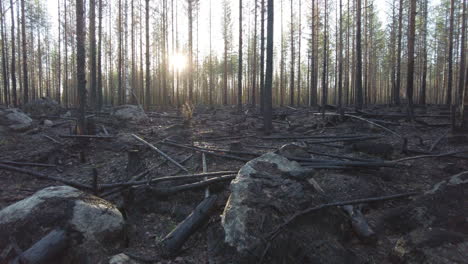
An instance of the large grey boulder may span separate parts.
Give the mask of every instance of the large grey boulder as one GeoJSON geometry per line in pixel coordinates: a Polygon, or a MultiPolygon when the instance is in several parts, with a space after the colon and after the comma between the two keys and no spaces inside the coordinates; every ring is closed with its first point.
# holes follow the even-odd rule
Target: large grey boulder
{"type": "Polygon", "coordinates": [[[21,108],[26,112],[35,116],[57,116],[61,114],[64,110],[64,108],[60,106],[60,104],[56,101],[49,97],[44,97],[37,99],[26,104],[21,108]]]}
{"type": "Polygon", "coordinates": [[[272,153],[268,153],[249,162],[240,169],[237,176],[231,183],[231,194],[224,210],[222,217],[222,224],[224,228],[226,237],[225,238],[226,242],[240,251],[250,250],[258,244],[265,233],[252,223],[259,221],[263,218],[268,222],[274,222],[279,223],[282,217],[278,214],[298,211],[300,204],[308,200],[304,192],[304,185],[300,182],[300,178],[305,179],[313,175],[313,171],[309,172],[305,170],[296,162],[292,162],[282,156],[272,153]]]}
{"type": "Polygon", "coordinates": [[[148,117],[142,108],[138,106],[134,105],[123,105],[117,107],[113,109],[113,111],[112,115],[118,119],[123,121],[127,121],[138,122],[146,120],[148,117]]]}
{"type": "Polygon", "coordinates": [[[5,248],[9,242],[9,238],[15,238],[21,249],[27,249],[52,229],[61,228],[66,230],[72,242],[60,263],[98,263],[106,259],[115,250],[124,245],[124,229],[125,221],[119,210],[112,204],[102,199],[67,186],[55,186],[46,188],[25,199],[11,205],[0,211],[0,237],[5,238],[0,240],[0,248],[5,248]]]}
{"type": "Polygon", "coordinates": [[[14,131],[20,132],[25,131],[31,128],[33,120],[26,114],[19,109],[15,108],[0,108],[0,126],[5,126],[14,131]]]}
{"type": "MultiPolygon", "coordinates": [[[[382,191],[373,184],[354,176],[327,172],[319,172],[304,169],[300,164],[275,153],[267,153],[261,157],[251,160],[240,169],[237,176],[231,183],[231,193],[222,215],[219,228],[215,226],[209,230],[210,238],[214,243],[208,245],[211,253],[210,258],[210,263],[257,263],[262,256],[266,252],[264,263],[365,263],[366,256],[357,255],[347,250],[350,239],[354,234],[350,219],[341,208],[335,207],[326,208],[297,218],[279,231],[273,238],[268,235],[273,232],[288,219],[299,211],[326,203],[376,196],[382,191]]],[[[290,146],[293,151],[297,146],[290,146]]]]}

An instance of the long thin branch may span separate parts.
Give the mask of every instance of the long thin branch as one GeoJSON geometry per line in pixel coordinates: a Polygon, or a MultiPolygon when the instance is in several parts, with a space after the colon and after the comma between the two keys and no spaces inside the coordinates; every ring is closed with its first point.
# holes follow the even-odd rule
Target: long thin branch
{"type": "Polygon", "coordinates": [[[176,187],[162,188],[152,188],[152,189],[157,195],[161,195],[165,196],[173,194],[178,192],[183,191],[201,188],[205,187],[218,182],[228,181],[233,179],[236,178],[236,175],[225,175],[227,176],[223,176],[201,181],[194,183],[187,184],[175,186],[176,187]]]}
{"type": "Polygon", "coordinates": [[[130,135],[140,142],[148,146],[157,152],[165,158],[174,164],[178,167],[186,172],[188,172],[188,170],[183,166],[169,156],[167,154],[160,150],[156,147],[143,139],[139,137],[134,134],[130,135]]]}
{"type": "Polygon", "coordinates": [[[0,169],[4,169],[5,170],[18,172],[30,175],[40,179],[42,179],[60,182],[67,185],[80,189],[92,190],[91,186],[76,182],[67,180],[60,178],[46,175],[41,173],[28,170],[16,167],[3,164],[0,163],[0,169]]]}
{"type": "Polygon", "coordinates": [[[56,167],[56,165],[52,164],[38,163],[20,162],[11,161],[5,160],[0,160],[0,163],[3,164],[19,166],[24,166],[41,167],[56,167]]]}
{"type": "Polygon", "coordinates": [[[349,205],[365,203],[389,200],[408,197],[417,195],[422,193],[420,192],[409,192],[407,193],[399,194],[384,196],[367,198],[336,202],[323,204],[313,207],[308,208],[301,211],[297,212],[291,216],[284,222],[276,227],[274,230],[267,234],[264,240],[268,243],[261,257],[262,261],[270,247],[271,242],[280,232],[282,230],[293,222],[298,218],[307,214],[324,209],[332,207],[349,205]]]}
{"type": "Polygon", "coordinates": [[[392,163],[396,163],[404,161],[412,160],[417,159],[427,158],[438,157],[452,156],[456,154],[464,153],[468,152],[468,150],[463,150],[459,151],[455,151],[446,153],[438,154],[434,154],[422,155],[410,157],[403,158],[396,160],[391,161],[392,163]]]}
{"type": "Polygon", "coordinates": [[[211,151],[205,150],[201,148],[190,146],[183,145],[164,141],[165,142],[161,142],[161,144],[164,144],[178,147],[183,148],[189,149],[201,152],[214,156],[231,159],[242,161],[250,161],[251,159],[234,156],[225,154],[218,154],[211,151]]]}
{"type": "Polygon", "coordinates": [[[167,181],[178,180],[194,179],[199,178],[219,176],[237,174],[237,171],[220,171],[218,172],[211,172],[207,173],[193,174],[177,176],[165,176],[153,179],[149,181],[145,180],[137,181],[131,181],[120,183],[107,184],[103,184],[98,187],[101,189],[106,189],[118,187],[131,186],[141,185],[149,183],[155,183],[167,181]]]}

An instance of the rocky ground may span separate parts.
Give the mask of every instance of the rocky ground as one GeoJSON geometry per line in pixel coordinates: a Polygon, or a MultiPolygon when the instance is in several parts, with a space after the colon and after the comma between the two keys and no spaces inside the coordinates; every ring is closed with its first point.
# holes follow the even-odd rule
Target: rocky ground
{"type": "Polygon", "coordinates": [[[118,235],[89,238],[84,232],[83,239],[73,238],[73,246],[78,245],[83,254],[55,258],[56,263],[83,263],[83,257],[90,248],[101,250],[87,259],[88,263],[333,263],[463,263],[468,257],[468,212],[467,208],[468,160],[468,133],[451,134],[447,110],[436,106],[416,109],[417,122],[408,122],[399,108],[372,107],[358,113],[348,108],[346,116],[337,116],[330,109],[324,117],[311,108],[281,108],[275,110],[273,135],[263,135],[262,120],[257,110],[247,109],[241,115],[232,107],[165,109],[155,109],[143,113],[137,106],[108,108],[99,113],[89,113],[87,134],[96,134],[99,138],[87,139],[66,137],[75,133],[75,112],[65,110],[47,101],[35,106],[29,106],[22,111],[0,108],[0,211],[0,237],[11,237],[0,242],[0,264],[17,256],[13,245],[25,250],[56,227],[68,229],[88,223],[77,224],[77,214],[84,214],[95,221],[90,223],[105,229],[110,217],[116,223],[111,231],[118,235]],[[176,252],[169,252],[164,246],[168,235],[205,199],[207,185],[215,198],[208,217],[176,252]],[[203,172],[203,152],[206,156],[206,172],[232,171],[212,178],[214,182],[185,190],[178,187],[200,181],[204,178],[151,182],[160,177],[191,174],[203,172]],[[65,184],[78,183],[84,185],[84,192],[78,195],[75,189],[56,192],[58,196],[34,194],[45,188],[65,185],[49,177],[66,180],[65,184]],[[185,168],[186,172],[137,139],[132,134],[155,146],[185,168]],[[397,194],[408,194],[403,197],[374,201],[360,201],[347,205],[343,202],[372,197],[380,198],[397,194]],[[130,182],[138,174],[140,184],[127,188],[108,184],[130,182]],[[62,210],[66,221],[46,221],[48,215],[59,215],[62,210]],[[22,221],[12,220],[12,215],[28,209],[32,214],[20,214],[22,221]],[[76,204],[90,204],[100,210],[79,209],[76,204]],[[331,202],[341,205],[308,210],[331,202]],[[103,212],[111,215],[107,218],[92,216],[103,212]],[[100,187],[96,189],[85,189],[95,183],[100,187]],[[412,160],[408,157],[430,155],[412,160]],[[26,169],[22,173],[10,167],[26,169]],[[27,202],[16,203],[32,196],[27,202]]]}

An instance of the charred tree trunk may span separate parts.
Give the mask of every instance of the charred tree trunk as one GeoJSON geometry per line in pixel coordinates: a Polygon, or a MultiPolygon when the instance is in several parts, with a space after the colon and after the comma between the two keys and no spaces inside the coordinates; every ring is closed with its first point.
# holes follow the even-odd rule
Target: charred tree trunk
{"type": "Polygon", "coordinates": [[[396,82],[394,94],[394,102],[396,105],[400,105],[400,98],[401,76],[401,64],[402,42],[402,30],[403,4],[403,0],[400,0],[399,7],[398,31],[398,38],[397,43],[398,41],[397,54],[397,59],[396,78],[396,82]]]}
{"type": "Polygon", "coordinates": [[[21,24],[22,32],[22,48],[23,62],[22,60],[23,68],[23,102],[24,104],[28,103],[29,98],[28,79],[27,51],[26,30],[26,26],[25,5],[25,0],[21,0],[21,6],[22,26],[21,24]]]}
{"type": "Polygon", "coordinates": [[[89,40],[90,68],[90,104],[93,109],[97,109],[97,75],[96,69],[97,65],[96,58],[96,18],[95,14],[96,6],[96,0],[90,0],[89,3],[89,40]]]}
{"type": "MultiPolygon", "coordinates": [[[[16,61],[15,40],[15,32],[14,11],[14,7],[13,0],[10,0],[11,18],[11,34],[12,52],[11,57],[12,55],[11,62],[11,66],[10,70],[11,74],[11,81],[12,87],[11,94],[12,92],[12,97],[11,99],[14,107],[17,107],[18,102],[17,99],[17,93],[16,72],[16,61]]],[[[59,45],[59,49],[60,51],[60,47],[59,45]]]]}
{"type": "Polygon", "coordinates": [[[356,15],[356,65],[355,78],[356,100],[355,98],[356,104],[356,108],[358,109],[362,109],[363,105],[363,101],[362,80],[362,64],[361,41],[361,0],[357,0],[356,15]]]}
{"type": "Polygon", "coordinates": [[[448,63],[448,67],[447,86],[447,91],[446,104],[451,106],[452,102],[452,91],[453,69],[453,38],[454,26],[455,0],[451,0],[450,11],[449,31],[448,40],[449,44],[448,51],[448,58],[447,56],[448,63]]]}
{"type": "Polygon", "coordinates": [[[242,111],[242,44],[243,46],[242,39],[242,0],[239,0],[239,50],[238,79],[238,89],[237,102],[238,112],[242,111]]]}
{"type": "Polygon", "coordinates": [[[274,0],[268,0],[267,33],[266,67],[265,84],[265,100],[264,123],[264,127],[266,134],[271,133],[272,129],[272,91],[273,69],[273,50],[274,18],[274,0]]]}
{"type": "Polygon", "coordinates": [[[86,81],[85,68],[86,64],[85,43],[85,26],[84,7],[83,0],[76,0],[76,36],[77,54],[76,58],[77,62],[76,66],[77,68],[77,78],[79,106],[78,132],[82,134],[85,130],[85,119],[86,97],[86,81]]]}
{"type": "Polygon", "coordinates": [[[408,41],[408,53],[407,84],[407,88],[408,110],[409,117],[411,120],[414,118],[413,111],[413,89],[414,81],[413,83],[414,77],[414,52],[415,32],[415,28],[416,6],[416,0],[410,0],[410,16],[409,20],[408,41]]]}
{"type": "Polygon", "coordinates": [[[265,67],[264,69],[265,63],[265,27],[264,22],[265,18],[264,13],[265,15],[265,0],[261,0],[261,23],[260,50],[260,109],[262,114],[264,110],[264,100],[265,78],[265,67]]]}
{"type": "Polygon", "coordinates": [[[145,91],[146,89],[145,96],[145,101],[146,109],[150,109],[149,108],[151,102],[150,81],[151,83],[150,62],[150,56],[149,49],[150,51],[149,30],[149,14],[150,10],[149,5],[149,0],[145,0],[145,30],[146,52],[145,56],[146,62],[146,66],[145,87],[145,91]]]}

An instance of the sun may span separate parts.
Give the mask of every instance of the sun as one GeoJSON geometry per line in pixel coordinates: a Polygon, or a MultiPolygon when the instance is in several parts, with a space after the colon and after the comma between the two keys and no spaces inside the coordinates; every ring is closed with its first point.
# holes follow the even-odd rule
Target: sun
{"type": "Polygon", "coordinates": [[[174,67],[176,71],[182,71],[186,68],[187,64],[187,59],[184,55],[179,53],[175,53],[170,56],[170,62],[171,68],[174,67]]]}

